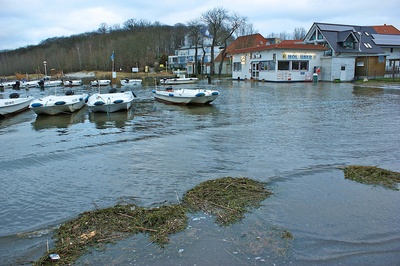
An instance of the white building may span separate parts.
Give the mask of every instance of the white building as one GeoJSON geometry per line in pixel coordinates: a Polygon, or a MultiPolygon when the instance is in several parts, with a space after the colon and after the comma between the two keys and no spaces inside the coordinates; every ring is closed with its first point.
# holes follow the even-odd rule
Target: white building
{"type": "Polygon", "coordinates": [[[386,74],[390,73],[390,77],[393,74],[399,76],[400,68],[400,31],[392,25],[383,24],[385,25],[377,25],[372,27],[376,32],[376,34],[372,34],[373,38],[373,42],[381,47],[385,54],[386,60],[386,74]]]}
{"type": "MultiPolygon", "coordinates": [[[[211,46],[213,37],[207,32],[209,31],[204,31],[203,35],[202,33],[200,44],[196,47],[191,38],[188,36],[185,37],[185,46],[180,48],[175,51],[175,55],[168,56],[168,68],[171,70],[180,70],[188,75],[196,75],[195,70],[195,62],[196,48],[197,50],[197,57],[198,67],[201,67],[202,69],[201,73],[206,74],[210,74],[211,54],[212,47],[211,46]]],[[[215,45],[214,50],[214,60],[216,56],[217,57],[220,52],[220,47],[215,45]]]]}
{"type": "Polygon", "coordinates": [[[232,59],[233,69],[231,78],[241,80],[252,79],[262,81],[281,82],[308,81],[312,81],[314,72],[320,74],[321,64],[321,58],[327,49],[325,46],[310,44],[305,44],[300,40],[284,40],[277,44],[272,44],[246,48],[235,50],[230,52],[232,59]]]}
{"type": "Polygon", "coordinates": [[[326,51],[321,59],[321,80],[328,81],[351,81],[357,78],[383,77],[385,69],[385,54],[381,47],[373,41],[373,36],[376,32],[371,26],[362,26],[335,24],[319,23],[314,23],[304,38],[303,42],[309,44],[317,44],[325,46],[328,50],[326,51]]]}

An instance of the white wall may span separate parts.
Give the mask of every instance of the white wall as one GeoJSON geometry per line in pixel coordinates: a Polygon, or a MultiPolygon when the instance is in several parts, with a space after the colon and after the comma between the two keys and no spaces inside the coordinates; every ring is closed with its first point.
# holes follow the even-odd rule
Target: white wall
{"type": "Polygon", "coordinates": [[[321,57],[323,52],[319,51],[303,50],[294,50],[283,49],[279,50],[267,50],[244,54],[233,54],[233,62],[242,62],[242,71],[232,71],[232,79],[250,79],[252,75],[251,67],[253,62],[266,61],[276,59],[275,69],[266,71],[259,70],[257,80],[273,81],[277,82],[300,81],[304,81],[308,80],[311,81],[315,66],[320,67],[321,65],[321,57]],[[278,66],[278,61],[282,61],[288,61],[292,60],[299,61],[308,60],[308,70],[277,70],[278,66]]]}
{"type": "Polygon", "coordinates": [[[331,75],[331,80],[329,81],[339,80],[343,82],[350,81],[354,78],[355,70],[355,58],[350,58],[332,57],[332,63],[331,68],[332,66],[331,75]],[[341,70],[342,66],[345,67],[345,68],[344,74],[342,70],[341,70]]]}

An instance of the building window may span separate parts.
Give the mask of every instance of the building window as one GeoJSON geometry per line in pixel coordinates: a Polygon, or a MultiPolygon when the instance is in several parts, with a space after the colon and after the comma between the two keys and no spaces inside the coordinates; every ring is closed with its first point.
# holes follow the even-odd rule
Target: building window
{"type": "Polygon", "coordinates": [[[348,40],[347,41],[343,43],[343,47],[346,49],[354,49],[354,42],[349,40],[348,40]]]}
{"type": "Polygon", "coordinates": [[[292,61],[292,70],[297,71],[301,71],[299,70],[306,71],[308,70],[308,61],[292,61]]]}
{"type": "Polygon", "coordinates": [[[260,61],[259,64],[259,70],[262,71],[274,71],[275,69],[275,62],[271,60],[267,60],[269,61],[260,61]]]}
{"type": "Polygon", "coordinates": [[[330,49],[325,51],[324,52],[324,56],[332,56],[332,49],[330,49]]]}
{"type": "Polygon", "coordinates": [[[241,71],[242,70],[242,66],[241,62],[234,62],[233,65],[233,71],[241,71]]]}
{"type": "Polygon", "coordinates": [[[278,70],[289,70],[289,61],[278,61],[278,70]]]}

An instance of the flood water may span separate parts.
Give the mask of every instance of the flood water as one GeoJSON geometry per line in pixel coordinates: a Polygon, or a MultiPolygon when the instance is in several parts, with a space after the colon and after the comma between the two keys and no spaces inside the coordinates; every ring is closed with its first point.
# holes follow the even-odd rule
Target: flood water
{"type": "MultiPolygon", "coordinates": [[[[397,265],[400,260],[400,192],[345,180],[341,167],[354,164],[375,166],[400,172],[400,87],[358,87],[353,84],[320,83],[316,84],[306,83],[283,84],[221,80],[213,80],[221,94],[210,107],[187,107],[167,105],[153,101],[150,85],[133,89],[139,100],[130,111],[109,114],[89,113],[86,107],[74,115],[67,115],[38,117],[30,110],[9,118],[0,119],[0,183],[0,264],[4,265],[29,263],[45,253],[47,240],[52,244],[52,230],[64,222],[85,211],[112,206],[121,202],[129,202],[148,207],[177,202],[185,192],[203,181],[229,176],[246,177],[265,182],[274,195],[263,202],[263,206],[248,213],[242,221],[227,227],[216,226],[213,219],[204,213],[190,214],[189,226],[185,231],[171,236],[169,244],[163,249],[149,242],[146,235],[136,235],[87,254],[76,262],[82,265],[298,265],[397,265]],[[293,241],[282,241],[281,234],[287,231],[293,235],[293,241]]],[[[50,92],[31,88],[27,93],[37,97],[50,92]]],[[[84,86],[77,90],[90,90],[84,86]]]]}

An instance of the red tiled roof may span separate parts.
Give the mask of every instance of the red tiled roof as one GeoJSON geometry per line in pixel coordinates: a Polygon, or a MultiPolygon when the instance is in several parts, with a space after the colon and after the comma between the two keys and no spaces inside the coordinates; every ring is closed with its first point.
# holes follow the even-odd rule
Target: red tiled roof
{"type": "Polygon", "coordinates": [[[379,34],[400,34],[400,31],[398,29],[391,25],[389,25],[383,24],[385,25],[370,26],[379,34]]]}
{"type": "Polygon", "coordinates": [[[254,47],[250,47],[241,49],[237,49],[230,52],[231,54],[246,53],[251,52],[268,50],[277,49],[286,49],[307,50],[319,50],[321,51],[328,50],[328,48],[324,46],[320,45],[310,44],[306,44],[302,43],[302,40],[283,40],[283,41],[277,44],[260,46],[254,47]]]}
{"type": "MultiPolygon", "coordinates": [[[[229,53],[234,50],[248,47],[252,47],[260,45],[265,46],[268,42],[268,40],[264,38],[261,34],[257,33],[257,34],[248,35],[239,37],[229,45],[226,49],[226,53],[229,53]]],[[[214,61],[221,61],[221,52],[216,58],[214,61]]],[[[228,60],[227,58],[224,59],[228,60]]]]}

